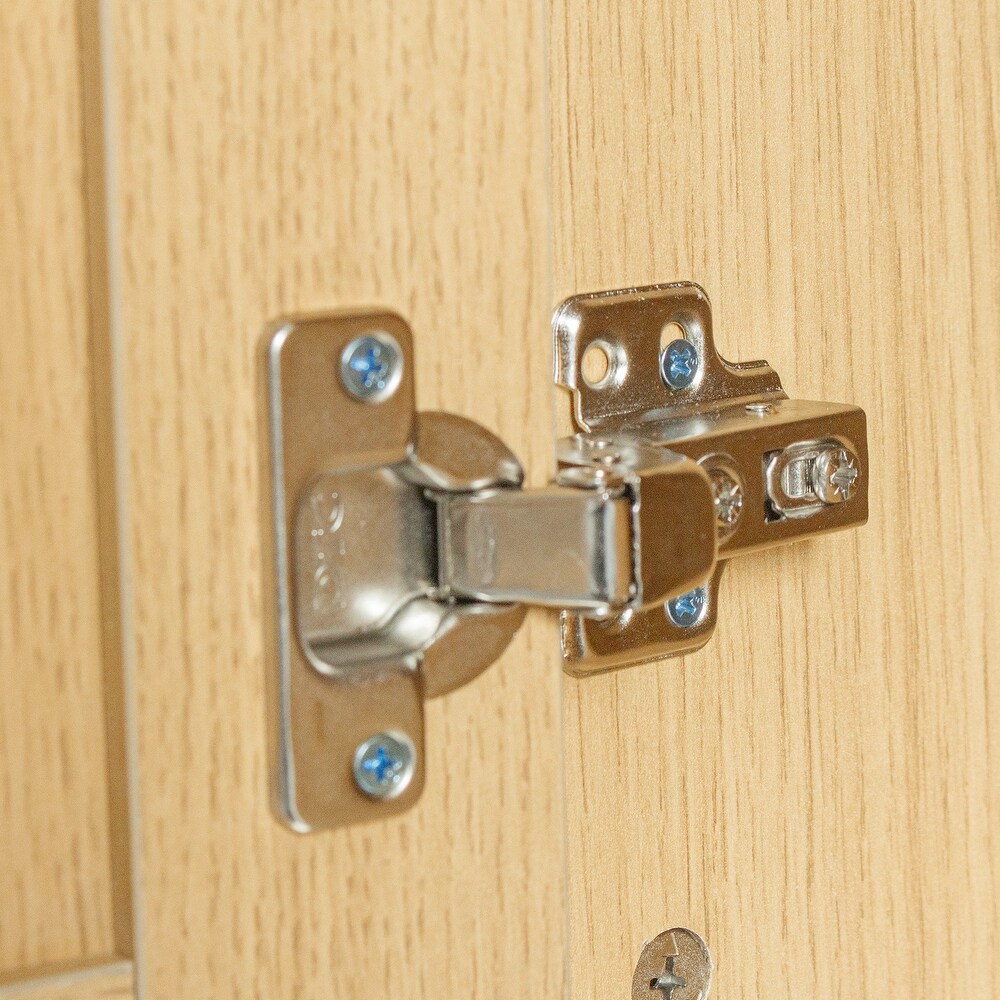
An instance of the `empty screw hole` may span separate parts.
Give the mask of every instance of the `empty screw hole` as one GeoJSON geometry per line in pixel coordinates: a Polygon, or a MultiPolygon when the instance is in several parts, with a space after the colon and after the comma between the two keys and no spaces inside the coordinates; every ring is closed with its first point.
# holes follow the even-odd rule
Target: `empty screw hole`
{"type": "Polygon", "coordinates": [[[661,331],[660,342],[660,350],[661,352],[672,342],[679,339],[686,339],[686,329],[682,324],[676,321],[671,321],[664,325],[661,331]]]}
{"type": "Polygon", "coordinates": [[[587,384],[593,388],[599,388],[606,384],[611,373],[611,360],[606,348],[600,343],[594,343],[589,346],[585,352],[582,364],[582,373],[587,384]]]}

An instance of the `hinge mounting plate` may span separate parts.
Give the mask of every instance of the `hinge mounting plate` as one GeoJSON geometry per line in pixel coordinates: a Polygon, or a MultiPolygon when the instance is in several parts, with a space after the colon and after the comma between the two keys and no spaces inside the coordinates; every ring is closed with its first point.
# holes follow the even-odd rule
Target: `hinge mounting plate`
{"type": "Polygon", "coordinates": [[[698,285],[686,282],[580,295],[564,301],[553,319],[555,381],[570,392],[571,418],[580,441],[602,441],[607,448],[637,446],[668,450],[697,462],[710,476],[715,506],[719,562],[710,580],[663,607],[627,611],[600,619],[568,611],[562,615],[562,645],[568,671],[580,675],[691,652],[708,642],[717,623],[719,583],[727,559],[740,554],[865,523],[868,517],[866,420],[863,410],[853,405],[788,399],[776,372],[764,361],[729,363],[715,349],[709,298],[698,285]],[[587,376],[589,354],[601,353],[604,370],[599,380],[587,376]],[[670,379],[671,357],[676,359],[682,378],[670,379]]]}

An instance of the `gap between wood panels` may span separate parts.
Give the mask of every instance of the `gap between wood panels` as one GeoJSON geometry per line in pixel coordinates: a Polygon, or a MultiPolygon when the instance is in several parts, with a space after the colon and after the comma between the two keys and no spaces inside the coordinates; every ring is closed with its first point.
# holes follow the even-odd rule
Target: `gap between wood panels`
{"type": "MultiPolygon", "coordinates": [[[[115,305],[115,265],[111,255],[116,245],[116,227],[112,215],[114,199],[113,124],[106,74],[105,4],[99,0],[82,0],[78,7],[82,90],[87,272],[92,369],[93,425],[100,557],[100,596],[106,709],[113,922],[117,954],[130,958],[137,957],[135,843],[137,827],[129,665],[130,633],[127,556],[124,543],[123,430],[121,422],[119,346],[115,305]]],[[[131,996],[132,964],[128,962],[129,992],[131,996]]]]}

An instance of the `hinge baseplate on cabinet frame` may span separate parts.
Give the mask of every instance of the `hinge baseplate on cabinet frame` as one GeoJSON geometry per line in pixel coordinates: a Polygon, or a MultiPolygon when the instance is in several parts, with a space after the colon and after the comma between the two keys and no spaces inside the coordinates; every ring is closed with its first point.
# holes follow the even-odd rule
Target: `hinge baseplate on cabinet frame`
{"type": "Polygon", "coordinates": [[[570,391],[576,437],[593,447],[599,442],[607,451],[638,446],[671,451],[698,463],[709,475],[715,505],[719,563],[709,579],[666,605],[597,619],[567,611],[562,617],[562,647],[568,671],[580,675],[695,651],[708,641],[717,623],[719,585],[725,562],[733,556],[866,523],[868,515],[866,417],[858,406],[789,399],[776,372],[764,361],[729,363],[715,351],[710,302],[703,289],[692,283],[677,283],[576,296],[563,303],[553,319],[556,383],[570,391]],[[600,378],[587,377],[587,363],[595,352],[603,369],[600,378]]]}
{"type": "Polygon", "coordinates": [[[501,440],[474,422],[451,414],[415,411],[413,334],[399,315],[373,310],[283,319],[267,330],[262,355],[267,524],[273,571],[268,574],[275,795],[281,817],[297,831],[332,828],[391,815],[414,804],[424,782],[424,699],[446,693],[474,678],[500,655],[518,629],[530,604],[562,609],[562,649],[568,671],[580,675],[697,649],[714,629],[721,558],[862,522],[867,518],[865,417],[857,407],[789,400],[766,363],[730,365],[714,352],[708,299],[697,285],[677,284],[572,297],[554,318],[556,381],[571,391],[576,434],[558,443],[558,471],[551,487],[524,490],[522,466],[501,440]],[[604,369],[596,376],[586,366],[595,352],[604,369]],[[663,347],[665,329],[679,334],[663,347]]]}

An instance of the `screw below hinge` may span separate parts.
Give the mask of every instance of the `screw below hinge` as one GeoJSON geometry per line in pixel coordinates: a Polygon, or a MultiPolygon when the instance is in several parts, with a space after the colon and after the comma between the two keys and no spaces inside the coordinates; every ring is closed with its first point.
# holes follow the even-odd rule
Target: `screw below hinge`
{"type": "Polygon", "coordinates": [[[664,932],[645,945],[638,961],[632,982],[632,1000],[708,1000],[713,968],[711,957],[705,942],[695,933],[685,928],[675,928],[664,932]]]}

